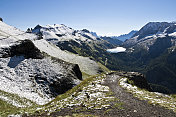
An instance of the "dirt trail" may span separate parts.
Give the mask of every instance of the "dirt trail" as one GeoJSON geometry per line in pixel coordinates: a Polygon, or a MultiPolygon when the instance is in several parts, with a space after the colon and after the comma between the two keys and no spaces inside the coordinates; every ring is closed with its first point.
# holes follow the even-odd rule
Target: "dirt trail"
{"type": "Polygon", "coordinates": [[[153,106],[155,105],[148,104],[148,102],[146,101],[140,100],[132,95],[132,94],[127,92],[122,88],[118,85],[118,82],[120,78],[121,77],[114,73],[112,74],[107,75],[106,80],[105,79],[104,85],[105,85],[109,86],[112,91],[119,100],[124,103],[123,108],[124,106],[124,110],[119,111],[119,113],[115,113],[118,115],[111,115],[117,117],[121,116],[124,117],[130,116],[128,117],[176,117],[176,113],[172,112],[174,111],[169,110],[157,105],[153,106]]]}
{"type": "MultiPolygon", "coordinates": [[[[111,107],[107,109],[89,110],[82,110],[72,111],[75,110],[77,108],[81,108],[79,107],[74,107],[73,109],[67,108],[61,109],[60,111],[52,113],[51,115],[46,114],[48,113],[44,113],[41,115],[39,116],[43,117],[52,117],[65,116],[76,117],[72,115],[75,114],[84,114],[80,117],[89,117],[89,115],[91,115],[101,117],[176,117],[176,113],[175,113],[171,110],[165,109],[165,108],[158,105],[153,106],[155,105],[148,104],[148,102],[143,100],[140,100],[132,95],[131,93],[126,92],[126,90],[122,88],[118,85],[118,80],[119,82],[120,77],[118,74],[114,73],[111,73],[107,75],[103,83],[101,84],[108,86],[111,90],[113,92],[113,96],[117,97],[119,100],[119,101],[123,103],[122,108],[123,106],[123,109],[119,108],[115,108],[111,107]],[[107,113],[107,110],[111,110],[109,111],[107,113]]],[[[38,117],[39,115],[36,115],[38,114],[30,116],[31,117],[38,117]]],[[[109,102],[112,104],[118,103],[116,102],[109,102]]],[[[23,117],[29,117],[29,116],[24,115],[23,117]]]]}

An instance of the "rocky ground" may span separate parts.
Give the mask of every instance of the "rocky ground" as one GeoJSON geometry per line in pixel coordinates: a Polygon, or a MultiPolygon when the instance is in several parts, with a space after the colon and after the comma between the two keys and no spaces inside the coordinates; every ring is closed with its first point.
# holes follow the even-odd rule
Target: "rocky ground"
{"type": "Polygon", "coordinates": [[[117,114],[115,115],[112,114],[111,116],[122,116],[139,117],[176,117],[176,113],[172,112],[174,111],[168,110],[166,109],[157,105],[154,105],[156,106],[150,104],[146,101],[142,100],[138,100],[140,99],[134,97],[132,94],[127,92],[122,88],[118,85],[118,81],[120,77],[119,76],[115,74],[110,74],[112,75],[107,75],[107,77],[105,81],[105,85],[108,85],[110,88],[114,93],[116,97],[120,99],[123,103],[124,110],[115,113],[117,114]]]}
{"type": "MultiPolygon", "coordinates": [[[[49,113],[44,113],[40,116],[46,117],[45,116],[59,117],[57,116],[71,116],[75,117],[80,116],[98,116],[102,117],[106,116],[115,117],[176,117],[176,113],[175,113],[171,110],[169,110],[165,108],[158,105],[153,105],[148,103],[147,101],[141,100],[133,96],[134,95],[128,92],[120,86],[119,85],[119,81],[121,77],[119,74],[115,73],[110,73],[112,74],[107,74],[104,79],[102,79],[101,85],[108,86],[109,88],[113,93],[110,95],[117,99],[109,102],[107,103],[109,104],[108,108],[94,109],[91,108],[89,109],[84,108],[84,105],[76,105],[71,108],[66,108],[59,110],[59,111],[48,114],[49,113]]],[[[36,113],[36,115],[31,115],[34,116],[38,116],[40,115],[36,113]]],[[[26,115],[24,115],[24,117],[28,116],[26,115]]]]}

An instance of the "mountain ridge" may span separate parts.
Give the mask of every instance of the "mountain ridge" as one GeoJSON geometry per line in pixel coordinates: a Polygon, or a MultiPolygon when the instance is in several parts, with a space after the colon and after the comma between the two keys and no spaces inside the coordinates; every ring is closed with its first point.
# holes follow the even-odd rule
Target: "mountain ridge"
{"type": "Polygon", "coordinates": [[[176,44],[175,46],[176,37],[175,33],[176,29],[176,25],[175,23],[161,22],[150,22],[144,26],[137,32],[135,34],[132,38],[124,42],[122,46],[132,49],[131,55],[134,57],[138,57],[136,59],[141,62],[140,64],[144,65],[147,68],[138,67],[142,70],[140,71],[145,74],[150,82],[156,84],[168,87],[169,89],[173,91],[173,94],[176,90],[176,88],[173,82],[176,82],[175,77],[175,67],[174,67],[176,62],[175,62],[172,57],[172,62],[169,62],[169,60],[170,56],[174,57],[175,55],[175,50],[176,44]]]}
{"type": "Polygon", "coordinates": [[[138,30],[133,30],[127,34],[123,34],[119,36],[110,36],[111,38],[120,40],[124,42],[126,40],[130,39],[132,36],[133,38],[133,36],[137,31],[138,30]]]}

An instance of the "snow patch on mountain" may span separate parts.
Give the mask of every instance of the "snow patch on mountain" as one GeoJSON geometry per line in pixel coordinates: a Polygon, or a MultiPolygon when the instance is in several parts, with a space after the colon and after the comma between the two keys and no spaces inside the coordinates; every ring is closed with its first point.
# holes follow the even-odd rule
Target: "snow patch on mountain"
{"type": "Polygon", "coordinates": [[[42,51],[52,56],[71,63],[78,64],[82,72],[84,72],[90,75],[95,75],[99,69],[99,65],[94,61],[89,59],[88,57],[84,57],[70,53],[71,52],[61,50],[60,48],[51,43],[50,43],[47,41],[43,39],[39,40],[35,40],[34,43],[38,49],[39,48],[42,51]]]}
{"type": "Polygon", "coordinates": [[[98,38],[94,36],[89,32],[89,31],[85,29],[81,30],[75,30],[62,24],[61,25],[57,24],[55,24],[53,25],[39,26],[39,25],[35,27],[32,31],[32,32],[37,34],[38,33],[42,33],[44,39],[45,39],[53,43],[53,44],[57,44],[58,41],[66,41],[73,40],[77,42],[78,43],[80,43],[82,41],[88,41],[86,42],[90,41],[95,40],[98,38]]]}
{"type": "MultiPolygon", "coordinates": [[[[47,57],[49,56],[34,59],[32,58],[33,54],[41,54],[39,50],[33,44],[38,37],[34,34],[26,33],[18,29],[8,25],[0,21],[0,79],[0,91],[6,92],[12,94],[16,94],[20,97],[28,99],[38,104],[42,105],[47,103],[53,99],[58,95],[66,91],[76,85],[80,83],[82,76],[80,76],[81,73],[78,66],[74,64],[68,63],[59,59],[52,57],[47,57]],[[24,51],[29,45],[30,53],[24,51]],[[25,54],[29,54],[29,58],[28,56],[27,59],[25,54]]],[[[9,101],[8,96],[0,95],[2,99],[8,102],[13,102],[13,100],[9,101]]],[[[40,48],[45,47],[44,45],[38,45],[40,48]]],[[[48,50],[49,54],[52,54],[52,50],[48,50]]],[[[19,106],[16,102],[14,105],[19,106]]]]}
{"type": "Polygon", "coordinates": [[[68,45],[69,46],[73,46],[69,43],[74,42],[76,42],[76,44],[80,45],[94,41],[97,41],[98,38],[92,34],[89,30],[85,29],[81,30],[75,30],[62,24],[61,25],[57,24],[53,24],[55,25],[50,25],[42,26],[38,25],[31,31],[36,34],[41,34],[43,37],[43,39],[39,40],[35,40],[33,41],[36,46],[42,51],[50,55],[58,58],[71,63],[78,64],[82,72],[83,72],[90,75],[94,75],[99,73],[100,69],[99,65],[94,61],[89,59],[88,57],[84,57],[70,53],[71,52],[65,51],[60,49],[58,44],[62,42],[68,45]]]}
{"type": "Polygon", "coordinates": [[[176,37],[176,32],[169,34],[169,36],[176,37]]]}
{"type": "Polygon", "coordinates": [[[149,49],[149,47],[155,43],[158,38],[164,38],[168,36],[175,38],[176,27],[175,23],[161,22],[150,22],[143,27],[137,32],[134,34],[132,38],[124,42],[123,45],[126,47],[139,46],[143,47],[147,49],[149,49]]]}
{"type": "Polygon", "coordinates": [[[126,51],[126,48],[121,47],[117,47],[112,49],[107,49],[107,52],[111,53],[115,53],[124,52],[126,51]]]}
{"type": "Polygon", "coordinates": [[[31,39],[32,40],[36,38],[37,36],[33,34],[29,34],[19,30],[19,29],[16,28],[8,25],[3,22],[0,22],[0,46],[5,46],[10,45],[10,44],[15,42],[19,40],[31,39]]]}

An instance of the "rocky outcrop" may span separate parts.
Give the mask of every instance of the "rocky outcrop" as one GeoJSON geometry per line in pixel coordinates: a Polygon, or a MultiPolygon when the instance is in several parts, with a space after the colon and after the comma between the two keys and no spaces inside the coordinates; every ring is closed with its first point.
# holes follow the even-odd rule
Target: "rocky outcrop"
{"type": "Polygon", "coordinates": [[[0,16],[0,21],[4,22],[3,21],[3,20],[0,16]]]}
{"type": "Polygon", "coordinates": [[[16,55],[17,56],[21,56],[22,54],[25,58],[29,59],[28,58],[38,59],[42,59],[43,57],[43,56],[39,49],[35,47],[34,43],[30,40],[29,40],[25,39],[27,40],[22,40],[18,42],[17,43],[19,44],[12,45],[7,53],[9,54],[5,55],[4,54],[4,58],[6,55],[6,57],[10,57],[8,56],[12,57],[16,55]]]}
{"type": "Polygon", "coordinates": [[[120,73],[116,73],[119,75],[123,77],[129,78],[128,79],[129,83],[133,83],[131,84],[135,85],[140,88],[150,90],[148,91],[152,91],[151,88],[143,74],[136,72],[118,72],[120,73]]]}
{"type": "Polygon", "coordinates": [[[3,48],[3,51],[1,53],[1,57],[3,58],[8,57],[12,57],[16,55],[17,56],[24,56],[26,58],[41,59],[43,58],[43,56],[39,49],[35,47],[35,46],[31,40],[21,40],[16,43],[18,44],[15,44],[7,48],[3,48]]]}
{"type": "Polygon", "coordinates": [[[63,93],[80,83],[80,80],[82,80],[82,74],[80,70],[78,65],[76,64],[69,63],[54,57],[52,57],[46,54],[46,53],[43,55],[38,48],[34,45],[32,41],[28,40],[22,40],[13,44],[9,47],[4,48],[3,47],[4,51],[1,51],[2,55],[0,58],[0,72],[1,74],[0,79],[1,87],[0,85],[0,90],[7,92],[16,94],[20,96],[20,97],[24,97],[38,104],[45,104],[58,95],[63,93]]]}
{"type": "Polygon", "coordinates": [[[25,59],[24,56],[13,56],[15,57],[1,58],[0,59],[0,72],[1,74],[0,79],[1,87],[0,85],[0,90],[11,93],[19,95],[20,97],[24,97],[38,104],[45,104],[58,95],[63,93],[80,83],[80,79],[82,79],[82,76],[77,77],[76,74],[81,74],[80,70],[79,69],[75,70],[75,65],[61,61],[60,62],[53,60],[53,58],[48,57],[41,59],[25,59]]]}

